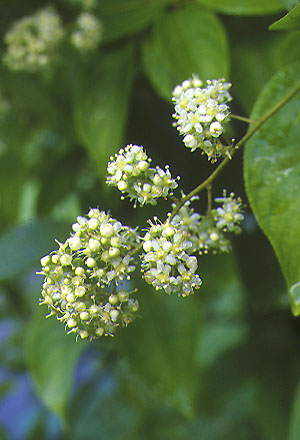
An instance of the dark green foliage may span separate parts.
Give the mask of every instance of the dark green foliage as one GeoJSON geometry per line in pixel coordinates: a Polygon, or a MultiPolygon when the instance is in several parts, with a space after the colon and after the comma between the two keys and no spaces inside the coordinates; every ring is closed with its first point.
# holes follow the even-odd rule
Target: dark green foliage
{"type": "MultiPolygon", "coordinates": [[[[172,122],[171,94],[174,87],[195,73],[204,80],[223,77],[232,83],[232,112],[256,120],[287,95],[300,81],[300,6],[293,0],[100,0],[90,11],[103,22],[103,40],[94,52],[79,54],[65,39],[53,68],[41,75],[10,71],[0,62],[0,358],[1,362],[0,407],[0,439],[48,440],[52,439],[171,440],[298,440],[300,421],[299,375],[300,365],[300,321],[291,312],[289,296],[296,316],[300,311],[300,92],[275,114],[247,141],[243,155],[239,151],[213,184],[213,197],[222,196],[222,187],[241,195],[245,208],[244,232],[234,240],[232,255],[199,257],[199,272],[204,283],[194,296],[182,298],[155,291],[140,279],[138,268],[128,287],[138,287],[139,315],[135,322],[117,331],[116,336],[89,343],[75,340],[53,316],[46,319],[47,306],[38,306],[43,277],[36,275],[41,257],[57,247],[54,239],[65,240],[77,215],[85,215],[91,207],[99,207],[133,228],[138,224],[142,235],[147,219],[156,215],[163,220],[170,209],[170,201],[160,201],[156,207],[134,208],[128,201],[120,201],[116,189],[104,185],[108,158],[127,143],[143,144],[155,164],[169,164],[172,175],[181,174],[180,185],[187,193],[209,176],[214,168],[198,151],[192,153],[185,148],[172,122]],[[26,379],[28,399],[21,410],[5,413],[6,408],[14,408],[26,393],[20,387],[20,378],[26,379]]],[[[46,1],[1,0],[0,9],[1,55],[5,52],[4,36],[15,21],[47,5],[46,1]]],[[[53,4],[70,32],[81,9],[79,0],[53,0],[53,4]]],[[[233,120],[228,137],[238,140],[247,132],[247,123],[233,120]]],[[[203,214],[207,203],[206,194],[202,192],[194,210],[203,214]]]]}
{"type": "MultiPolygon", "coordinates": [[[[259,223],[271,242],[276,252],[289,288],[300,281],[299,253],[300,245],[300,202],[297,193],[300,186],[300,168],[299,137],[300,133],[299,112],[300,98],[297,94],[286,106],[261,127],[258,131],[248,142],[245,149],[245,182],[250,202],[259,223]]],[[[258,119],[271,107],[282,99],[297,85],[300,72],[300,65],[296,64],[286,68],[276,74],[265,88],[255,104],[251,117],[254,120],[258,119]]],[[[294,314],[299,314],[298,305],[293,303],[294,314]]]]}

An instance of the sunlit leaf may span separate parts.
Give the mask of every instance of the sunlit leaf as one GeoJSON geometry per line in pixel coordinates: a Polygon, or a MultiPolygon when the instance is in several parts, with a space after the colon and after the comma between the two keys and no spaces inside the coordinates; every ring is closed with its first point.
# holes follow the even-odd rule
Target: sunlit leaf
{"type": "Polygon", "coordinates": [[[236,15],[264,15],[274,13],[279,11],[283,9],[283,6],[280,0],[195,0],[200,4],[209,8],[225,14],[236,15]]]}
{"type": "Polygon", "coordinates": [[[284,33],[276,34],[281,36],[281,38],[276,46],[276,50],[275,54],[278,67],[283,68],[285,66],[294,62],[300,61],[300,27],[298,31],[292,31],[284,33]]]}
{"type": "MultiPolygon", "coordinates": [[[[276,253],[289,288],[300,280],[300,177],[300,151],[299,147],[300,127],[299,119],[300,97],[299,93],[261,127],[247,143],[244,156],[244,173],[247,192],[254,213],[262,229],[269,239],[276,253]]],[[[256,120],[263,116],[271,107],[280,102],[299,83],[300,71],[300,64],[295,64],[284,69],[276,74],[267,85],[256,102],[250,118],[256,120]]],[[[298,304],[293,303],[293,312],[299,315],[300,309],[298,304]]]]}
{"type": "Polygon", "coordinates": [[[300,30],[300,5],[297,5],[281,19],[273,23],[269,28],[271,30],[300,30]]]}

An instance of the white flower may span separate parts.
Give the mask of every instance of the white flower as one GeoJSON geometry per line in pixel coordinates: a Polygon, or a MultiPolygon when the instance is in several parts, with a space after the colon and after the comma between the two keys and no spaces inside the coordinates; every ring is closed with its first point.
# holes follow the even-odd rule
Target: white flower
{"type": "Polygon", "coordinates": [[[224,131],[224,126],[229,120],[230,111],[227,103],[232,99],[228,91],[231,85],[223,80],[208,80],[206,87],[202,88],[202,81],[195,75],[190,79],[184,81],[181,86],[176,86],[173,92],[173,99],[175,111],[173,115],[176,121],[174,124],[180,133],[184,136],[183,141],[185,145],[193,151],[199,148],[208,155],[209,160],[215,161],[220,156],[228,155],[232,146],[224,146],[218,139],[224,131]]]}
{"type": "Polygon", "coordinates": [[[192,244],[187,233],[181,230],[178,224],[172,223],[161,224],[156,219],[155,223],[150,222],[150,227],[143,239],[144,240],[143,247],[146,253],[141,255],[142,263],[142,268],[146,282],[153,285],[157,289],[164,289],[168,294],[176,292],[179,295],[186,296],[195,292],[193,291],[201,286],[201,279],[195,272],[197,268],[197,258],[189,255],[192,248],[192,244]]]}
{"type": "Polygon", "coordinates": [[[102,38],[103,32],[103,28],[101,23],[99,19],[94,15],[88,12],[82,12],[78,17],[76,21],[75,26],[70,38],[73,46],[82,53],[89,52],[97,48],[102,38]]]}
{"type": "Polygon", "coordinates": [[[168,166],[164,170],[159,167],[153,168],[150,167],[151,160],[146,154],[141,146],[133,145],[129,144],[125,149],[121,149],[110,161],[107,168],[108,173],[107,184],[115,186],[124,194],[128,194],[131,200],[142,205],[147,204],[156,204],[156,199],[160,197],[167,197],[178,185],[175,179],[172,178],[168,166]]]}
{"type": "Polygon", "coordinates": [[[5,36],[4,39],[7,46],[7,50],[4,56],[3,60],[9,69],[16,71],[38,72],[46,68],[55,61],[57,54],[57,50],[62,41],[64,36],[64,32],[60,18],[57,12],[52,8],[45,8],[38,11],[33,16],[24,17],[14,23],[12,27],[5,36]]]}
{"type": "Polygon", "coordinates": [[[224,191],[224,198],[217,198],[214,200],[218,203],[222,203],[222,207],[217,208],[213,213],[217,228],[227,231],[238,233],[241,231],[240,224],[244,218],[242,211],[241,199],[239,198],[236,199],[234,193],[231,193],[229,197],[226,197],[226,191],[224,191]]]}
{"type": "Polygon", "coordinates": [[[104,212],[97,209],[91,209],[87,217],[78,217],[77,222],[73,226],[74,234],[67,239],[65,243],[61,243],[58,250],[41,259],[42,272],[45,276],[42,293],[43,299],[41,303],[48,306],[51,314],[55,314],[59,320],[65,323],[69,330],[85,338],[93,339],[102,335],[113,335],[119,325],[126,325],[133,320],[139,304],[130,298],[130,293],[123,290],[119,297],[116,289],[123,284],[125,278],[129,280],[131,272],[135,269],[130,251],[139,241],[135,230],[123,225],[104,212]]]}
{"type": "MultiPolygon", "coordinates": [[[[177,224],[179,229],[187,233],[192,244],[193,251],[198,251],[200,255],[204,253],[213,252],[211,253],[230,252],[230,242],[227,236],[228,231],[237,234],[241,231],[240,224],[244,217],[242,213],[242,207],[240,198],[235,199],[232,192],[229,197],[226,197],[226,192],[224,189],[224,197],[214,199],[218,203],[222,203],[222,206],[208,212],[205,216],[195,213],[193,208],[190,207],[190,201],[187,202],[172,219],[172,223],[177,224]]],[[[195,196],[191,201],[198,200],[195,196]]],[[[175,204],[172,204],[173,208],[175,208],[175,204]]]]}

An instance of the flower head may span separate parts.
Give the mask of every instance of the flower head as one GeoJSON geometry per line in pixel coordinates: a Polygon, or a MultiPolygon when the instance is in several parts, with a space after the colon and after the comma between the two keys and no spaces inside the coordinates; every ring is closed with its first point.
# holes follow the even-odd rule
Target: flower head
{"type": "Polygon", "coordinates": [[[136,231],[111,218],[108,214],[97,209],[91,209],[87,217],[78,217],[77,222],[73,224],[73,234],[63,243],[59,243],[59,249],[41,259],[42,272],[45,276],[42,293],[43,299],[41,303],[48,305],[51,314],[55,314],[59,320],[65,323],[69,332],[74,332],[84,338],[94,339],[103,335],[113,335],[119,325],[126,325],[133,320],[138,308],[138,302],[130,297],[130,293],[123,289],[123,281],[130,278],[130,274],[135,268],[130,252],[137,242],[137,236],[136,231]]]}
{"type": "Polygon", "coordinates": [[[45,8],[40,10],[33,15],[21,19],[15,23],[5,36],[4,40],[7,45],[7,50],[2,61],[12,70],[17,71],[38,72],[46,68],[55,61],[57,53],[57,49],[61,42],[64,36],[64,32],[59,15],[53,8],[45,8]]]}
{"type": "Polygon", "coordinates": [[[156,199],[160,197],[167,197],[168,194],[172,194],[172,190],[178,186],[176,180],[172,178],[167,165],[164,170],[159,167],[153,168],[150,167],[151,161],[141,146],[133,145],[129,144],[125,149],[121,149],[110,161],[107,168],[108,173],[107,184],[115,186],[124,194],[128,194],[129,198],[141,204],[156,204],[156,199]]]}
{"type": "Polygon", "coordinates": [[[75,27],[71,35],[71,42],[74,47],[78,50],[83,53],[89,52],[97,48],[102,38],[103,32],[103,28],[101,23],[99,19],[94,15],[88,12],[82,12],[78,17],[75,23],[75,27]]]}
{"type": "MultiPolygon", "coordinates": [[[[194,212],[194,210],[190,205],[190,200],[185,204],[174,217],[171,221],[178,224],[178,228],[188,234],[193,245],[193,251],[197,250],[200,254],[229,252],[231,248],[228,232],[232,232],[236,234],[241,232],[240,224],[244,217],[242,213],[242,206],[240,198],[236,198],[232,192],[228,198],[226,195],[226,191],[224,190],[223,198],[215,198],[215,202],[222,204],[219,208],[213,209],[204,216],[194,212]]],[[[198,199],[195,196],[192,201],[198,199]]]]}
{"type": "Polygon", "coordinates": [[[207,80],[207,87],[202,87],[203,83],[196,74],[190,79],[185,81],[174,89],[173,94],[173,100],[175,107],[175,112],[172,116],[176,119],[175,125],[182,136],[184,136],[183,141],[185,145],[193,151],[199,148],[207,155],[209,160],[215,161],[220,156],[229,155],[231,147],[224,146],[219,139],[223,132],[225,124],[229,121],[230,110],[227,103],[232,99],[228,91],[231,85],[222,79],[218,80],[207,80]]]}
{"type": "Polygon", "coordinates": [[[228,231],[236,233],[241,233],[240,223],[243,221],[244,217],[242,213],[242,204],[240,198],[235,198],[234,193],[230,193],[229,197],[226,196],[226,192],[225,190],[222,198],[216,198],[215,201],[223,205],[212,212],[216,223],[216,227],[224,231],[228,231]]]}
{"type": "Polygon", "coordinates": [[[194,293],[194,290],[199,288],[202,282],[198,274],[195,273],[198,266],[196,257],[189,255],[193,247],[189,234],[179,228],[177,224],[168,222],[163,224],[156,219],[154,223],[150,222],[150,227],[147,231],[143,239],[143,248],[145,252],[141,257],[142,261],[142,268],[146,282],[153,285],[157,290],[163,289],[169,294],[176,292],[178,295],[185,296],[194,293]]]}

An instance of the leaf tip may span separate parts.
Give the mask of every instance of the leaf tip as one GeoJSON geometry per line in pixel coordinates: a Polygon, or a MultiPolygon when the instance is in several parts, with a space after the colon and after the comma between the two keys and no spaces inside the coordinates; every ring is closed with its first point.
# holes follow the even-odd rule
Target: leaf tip
{"type": "Polygon", "coordinates": [[[290,294],[292,312],[294,315],[295,316],[299,316],[300,314],[300,281],[296,282],[298,283],[293,284],[289,290],[289,296],[290,294]]]}

